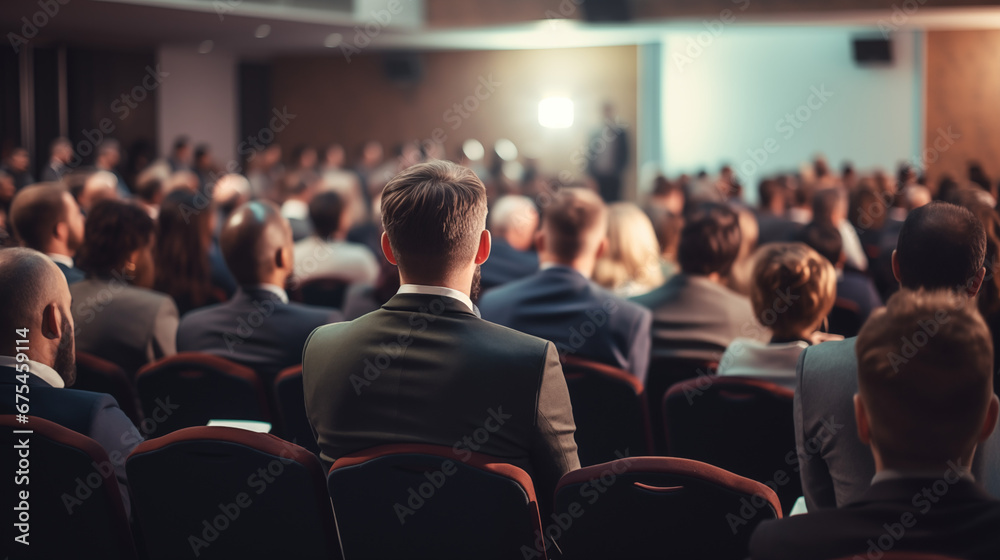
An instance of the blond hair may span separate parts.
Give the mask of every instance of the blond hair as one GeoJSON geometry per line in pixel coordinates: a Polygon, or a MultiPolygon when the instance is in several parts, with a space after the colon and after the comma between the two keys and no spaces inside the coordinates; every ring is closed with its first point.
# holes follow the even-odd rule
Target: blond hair
{"type": "Polygon", "coordinates": [[[796,337],[807,331],[813,330],[826,318],[833,306],[836,298],[836,271],[828,260],[802,242],[765,244],[755,253],[750,293],[750,298],[756,315],[762,324],[771,329],[775,337],[782,338],[796,337]]]}
{"type": "Polygon", "coordinates": [[[660,261],[660,247],[655,231],[647,215],[635,203],[619,202],[608,206],[608,247],[606,253],[597,262],[593,279],[599,284],[609,289],[621,291],[631,285],[636,294],[644,293],[662,284],[664,279],[660,261]]]}

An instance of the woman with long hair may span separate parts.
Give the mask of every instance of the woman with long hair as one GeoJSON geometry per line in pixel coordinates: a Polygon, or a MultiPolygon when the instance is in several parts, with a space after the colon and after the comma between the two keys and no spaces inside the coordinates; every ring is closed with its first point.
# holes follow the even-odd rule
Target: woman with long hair
{"type": "Polygon", "coordinates": [[[213,229],[214,209],[210,200],[198,193],[185,189],[177,189],[168,194],[160,205],[156,231],[157,249],[155,254],[156,272],[155,288],[173,297],[181,314],[202,306],[220,301],[213,293],[209,255],[213,229]]]}

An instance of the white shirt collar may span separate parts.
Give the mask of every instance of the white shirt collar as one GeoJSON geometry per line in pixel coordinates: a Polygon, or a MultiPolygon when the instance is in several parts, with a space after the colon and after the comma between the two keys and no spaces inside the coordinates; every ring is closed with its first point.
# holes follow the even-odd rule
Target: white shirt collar
{"type": "Polygon", "coordinates": [[[302,201],[293,199],[284,202],[281,208],[281,215],[287,218],[306,219],[309,215],[308,204],[302,201]]]}
{"type": "Polygon", "coordinates": [[[247,287],[259,290],[267,291],[275,295],[284,303],[289,303],[289,299],[286,291],[281,287],[271,284],[258,284],[247,287]]]}
{"type": "MultiPolygon", "coordinates": [[[[876,473],[872,479],[871,484],[892,480],[919,479],[940,479],[948,471],[903,471],[891,469],[885,469],[876,473]]],[[[948,468],[959,477],[975,482],[975,478],[969,469],[964,467],[958,468],[948,468]]]]}
{"type": "Polygon", "coordinates": [[[469,296],[462,292],[450,288],[439,286],[433,286],[410,284],[404,284],[398,289],[397,294],[420,294],[441,296],[453,298],[461,302],[473,313],[478,317],[480,316],[479,310],[475,307],[469,296]]]}
{"type": "Polygon", "coordinates": [[[64,255],[52,253],[47,253],[47,256],[53,261],[58,264],[61,264],[70,268],[74,268],[74,261],[71,257],[64,255]]]}
{"type": "MultiPolygon", "coordinates": [[[[65,382],[57,372],[47,365],[34,361],[28,360],[29,373],[41,379],[54,388],[65,388],[65,382]]],[[[16,368],[19,363],[15,357],[7,356],[0,356],[0,366],[16,368]]]]}

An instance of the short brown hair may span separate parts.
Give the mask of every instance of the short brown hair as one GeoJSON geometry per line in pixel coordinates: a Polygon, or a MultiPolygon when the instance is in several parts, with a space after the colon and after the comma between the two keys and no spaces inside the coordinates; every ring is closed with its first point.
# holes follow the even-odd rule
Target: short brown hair
{"type": "Polygon", "coordinates": [[[796,242],[764,244],[754,257],[750,295],[755,314],[763,325],[771,329],[775,337],[785,338],[798,336],[804,329],[813,328],[828,315],[836,300],[836,271],[829,261],[805,244],[796,242]]]}
{"type": "Polygon", "coordinates": [[[545,206],[543,210],[542,222],[548,245],[548,249],[562,261],[572,261],[588,250],[595,250],[599,242],[607,233],[607,209],[601,197],[589,189],[575,187],[566,187],[558,190],[554,195],[551,203],[545,206]]]}
{"type": "Polygon", "coordinates": [[[116,200],[102,200],[92,208],[86,219],[84,241],[77,258],[77,266],[86,272],[89,277],[107,278],[114,272],[123,270],[133,252],[146,246],[152,241],[154,234],[154,222],[144,210],[132,203],[116,200]]]}
{"type": "Polygon", "coordinates": [[[949,290],[925,291],[902,290],[889,299],[886,308],[874,312],[858,335],[856,346],[859,376],[859,391],[870,421],[870,435],[883,458],[895,468],[944,464],[947,460],[962,456],[977,442],[993,393],[992,363],[993,347],[989,329],[976,309],[974,300],[949,290]]]}
{"type": "Polygon", "coordinates": [[[486,189],[482,182],[470,169],[445,161],[435,160],[413,166],[396,175],[384,188],[381,202],[382,222],[394,255],[402,272],[416,279],[437,279],[459,264],[473,260],[478,249],[480,234],[485,230],[487,210],[486,189]]]}
{"type": "Polygon", "coordinates": [[[10,210],[10,219],[15,235],[25,246],[42,252],[53,236],[56,226],[67,219],[68,211],[64,198],[67,191],[57,183],[41,183],[26,187],[14,196],[10,210]]]}

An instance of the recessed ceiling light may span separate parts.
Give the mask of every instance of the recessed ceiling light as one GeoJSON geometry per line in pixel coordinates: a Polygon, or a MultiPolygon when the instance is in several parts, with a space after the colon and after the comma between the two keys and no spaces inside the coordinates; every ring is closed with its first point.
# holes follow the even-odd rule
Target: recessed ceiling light
{"type": "Polygon", "coordinates": [[[254,36],[259,39],[265,38],[270,35],[271,29],[270,25],[266,24],[261,24],[256,28],[254,36]]]}
{"type": "Polygon", "coordinates": [[[334,32],[330,34],[325,38],[324,42],[324,46],[328,48],[335,48],[341,45],[343,41],[343,34],[334,32]]]}
{"type": "Polygon", "coordinates": [[[538,106],[538,121],[541,126],[554,129],[567,128],[572,127],[574,120],[574,104],[572,100],[564,97],[551,97],[542,100],[538,106]]]}
{"type": "Polygon", "coordinates": [[[214,46],[214,42],[211,40],[204,40],[199,44],[198,49],[199,54],[208,54],[213,50],[214,46]]]}

